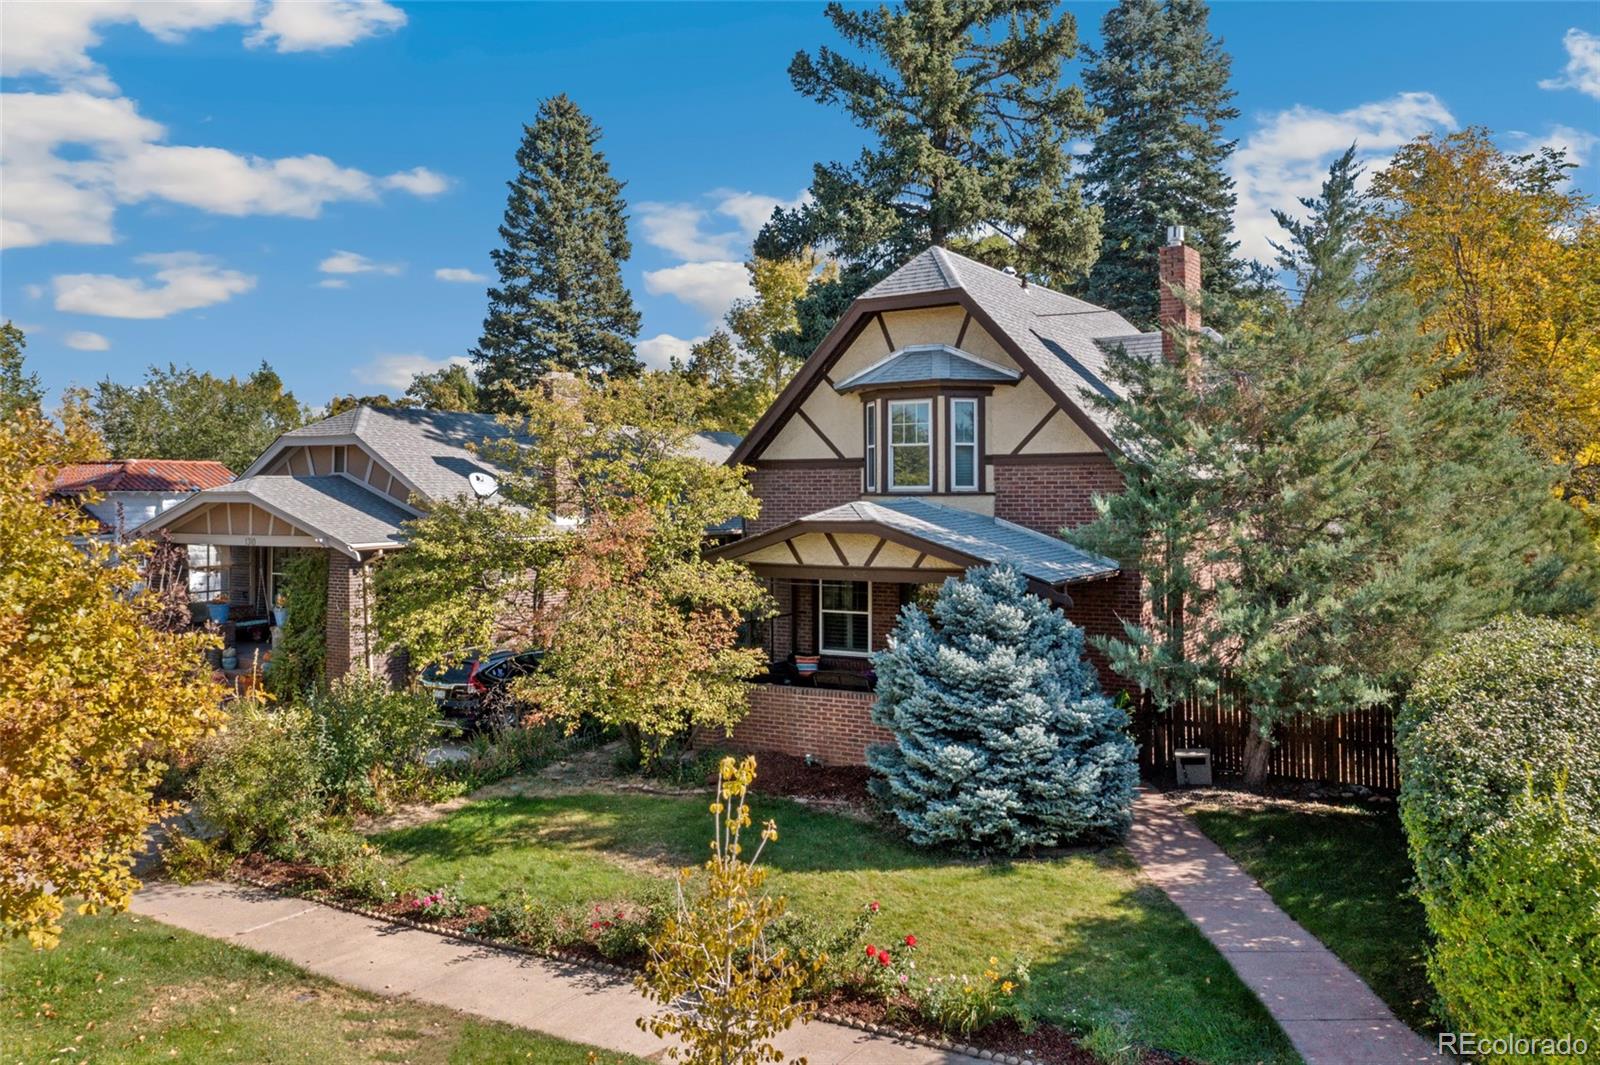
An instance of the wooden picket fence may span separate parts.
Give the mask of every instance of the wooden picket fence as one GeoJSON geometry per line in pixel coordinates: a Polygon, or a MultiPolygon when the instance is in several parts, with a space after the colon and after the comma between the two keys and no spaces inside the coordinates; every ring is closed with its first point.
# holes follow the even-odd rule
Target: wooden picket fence
{"type": "MultiPolygon", "coordinates": [[[[1269,763],[1269,774],[1276,778],[1368,787],[1376,790],[1395,791],[1400,786],[1394,738],[1394,710],[1386,706],[1329,718],[1296,718],[1279,725],[1274,734],[1275,743],[1269,763]]],[[[1158,710],[1147,696],[1133,715],[1142,771],[1151,776],[1167,776],[1173,772],[1173,751],[1186,748],[1210,748],[1214,776],[1221,779],[1242,777],[1249,710],[1242,696],[1226,688],[1210,696],[1189,699],[1158,710]]]]}

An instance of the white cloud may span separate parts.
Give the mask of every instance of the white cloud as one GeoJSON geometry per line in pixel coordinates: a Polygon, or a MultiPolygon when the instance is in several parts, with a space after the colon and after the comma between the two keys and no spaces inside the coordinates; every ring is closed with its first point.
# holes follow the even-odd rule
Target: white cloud
{"type": "Polygon", "coordinates": [[[791,209],[799,207],[809,199],[809,193],[803,193],[793,199],[785,200],[781,198],[746,191],[742,192],[720,188],[711,194],[718,200],[714,208],[717,213],[734,219],[746,240],[753,239],[762,226],[770,219],[775,209],[780,207],[791,209]]]}
{"type": "Polygon", "coordinates": [[[348,280],[341,278],[326,278],[321,280],[317,283],[317,287],[328,289],[344,289],[348,288],[349,284],[348,280]]]}
{"type": "Polygon", "coordinates": [[[1247,136],[1230,163],[1238,197],[1234,223],[1243,254],[1269,263],[1275,255],[1269,241],[1283,237],[1271,213],[1275,209],[1297,214],[1299,197],[1317,196],[1331,160],[1354,142],[1369,174],[1387,164],[1389,152],[1424,133],[1453,127],[1456,121],[1443,102],[1429,92],[1408,92],[1334,113],[1300,105],[1259,118],[1257,129],[1247,136]]]}
{"type": "Polygon", "coordinates": [[[479,283],[487,280],[486,276],[465,268],[439,268],[434,271],[435,278],[442,281],[456,283],[479,283]]]}
{"type": "Polygon", "coordinates": [[[1549,90],[1571,89],[1600,100],[1600,36],[1575,27],[1569,29],[1563,37],[1563,43],[1568,59],[1560,76],[1541,80],[1538,87],[1549,90]]]}
{"type": "Polygon", "coordinates": [[[24,286],[24,293],[29,299],[36,300],[42,298],[46,291],[43,285],[36,284],[28,284],[24,286]]]}
{"type": "Polygon", "coordinates": [[[160,200],[226,216],[270,215],[315,218],[329,202],[377,200],[381,189],[392,188],[427,196],[443,178],[421,168],[381,178],[315,154],[269,159],[212,147],[164,145],[165,127],[140,115],[135,101],[66,91],[58,94],[12,93],[0,97],[0,166],[6,174],[5,196],[0,205],[0,247],[22,247],[52,242],[109,243],[114,239],[113,219],[118,204],[160,200]]]}
{"type": "Polygon", "coordinates": [[[156,4],[139,0],[83,0],[68,3],[51,0],[13,0],[0,6],[0,66],[8,77],[40,75],[72,87],[100,93],[113,93],[117,89],[104,69],[89,56],[89,50],[100,43],[99,27],[106,24],[135,23],[159,40],[170,43],[180,40],[190,31],[207,29],[230,23],[246,24],[254,20],[254,0],[167,0],[156,4]]]}
{"type": "Polygon", "coordinates": [[[1592,151],[1600,141],[1600,136],[1589,132],[1560,124],[1553,124],[1542,138],[1524,133],[1512,133],[1516,151],[1531,152],[1544,147],[1564,151],[1566,160],[1575,166],[1582,167],[1590,160],[1592,151]]]}
{"type": "Polygon", "coordinates": [[[419,166],[407,171],[398,172],[384,177],[380,183],[382,187],[398,189],[423,198],[435,196],[443,193],[452,185],[449,178],[425,167],[419,166]]]}
{"type": "Polygon", "coordinates": [[[404,265],[400,263],[385,263],[376,261],[358,253],[337,249],[333,254],[322,260],[318,266],[319,272],[331,274],[352,274],[379,273],[393,276],[403,272],[404,265]]]}
{"type": "Polygon", "coordinates": [[[155,268],[153,286],[144,279],[102,274],[72,274],[52,277],[56,310],[117,318],[158,319],[183,311],[224,302],[255,287],[256,278],[239,272],[220,268],[211,257],[189,252],[140,255],[135,261],[155,268]]]}
{"type": "Polygon", "coordinates": [[[755,296],[743,263],[735,260],[692,262],[644,273],[645,289],[653,295],[669,295],[700,311],[713,321],[721,318],[736,299],[755,296]]]}
{"type": "Polygon", "coordinates": [[[359,382],[367,385],[396,390],[404,390],[418,374],[435,372],[452,365],[470,366],[469,360],[461,356],[433,359],[418,353],[380,354],[363,365],[354,368],[352,372],[359,382]]]}
{"type": "Polygon", "coordinates": [[[259,28],[245,38],[250,46],[272,45],[280,52],[314,51],[347,46],[375,34],[396,30],[407,22],[404,11],[380,0],[274,0],[260,20],[259,28]]]}
{"type": "Polygon", "coordinates": [[[679,202],[670,203],[648,202],[635,205],[646,242],[685,260],[731,259],[744,256],[749,244],[777,207],[795,208],[806,201],[807,193],[790,200],[746,191],[718,189],[707,195],[707,203],[679,202]],[[716,222],[717,217],[733,220],[731,227],[716,222]]]}
{"type": "Polygon", "coordinates": [[[692,347],[708,338],[704,336],[687,339],[664,333],[641,341],[636,346],[637,355],[648,369],[663,370],[670,368],[672,360],[676,358],[682,361],[687,361],[692,347]]]}
{"type": "Polygon", "coordinates": [[[110,348],[110,341],[101,334],[88,331],[75,331],[66,335],[64,342],[67,346],[77,350],[86,351],[104,351],[110,348]]]}

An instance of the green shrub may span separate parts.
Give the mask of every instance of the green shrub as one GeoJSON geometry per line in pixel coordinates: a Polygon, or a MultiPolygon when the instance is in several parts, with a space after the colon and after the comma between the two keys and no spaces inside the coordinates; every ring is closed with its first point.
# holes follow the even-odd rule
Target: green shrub
{"type": "Polygon", "coordinates": [[[376,903],[388,901],[407,890],[408,879],[397,863],[343,823],[326,820],[304,828],[292,842],[292,849],[285,852],[284,857],[320,867],[327,872],[331,886],[341,894],[358,901],[376,903]]]}
{"type": "Polygon", "coordinates": [[[1031,981],[1026,961],[1014,960],[1002,970],[997,958],[990,958],[990,967],[978,976],[958,975],[936,976],[923,982],[908,981],[908,988],[919,1014],[948,1033],[966,1035],[1001,1020],[1009,1019],[1027,1023],[1018,994],[1031,981]]]}
{"type": "Polygon", "coordinates": [[[470,930],[487,937],[507,940],[535,950],[546,951],[568,944],[573,940],[576,922],[567,910],[531,893],[524,887],[503,894],[480,924],[470,930]]]}
{"type": "Polygon", "coordinates": [[[1568,807],[1573,820],[1589,831],[1600,831],[1600,639],[1583,628],[1548,620],[1511,616],[1457,638],[1422,668],[1397,722],[1396,736],[1402,780],[1400,811],[1425,899],[1445,891],[1470,858],[1473,840],[1507,819],[1518,796],[1531,786],[1536,795],[1551,795],[1560,779],[1566,778],[1568,807]]]}
{"type": "Polygon", "coordinates": [[[375,811],[383,808],[398,786],[416,786],[424,774],[424,755],[436,736],[438,724],[434,703],[424,695],[392,691],[383,679],[360,670],[335,681],[330,687],[314,691],[307,700],[309,729],[324,796],[335,811],[375,811]]]}
{"type": "Polygon", "coordinates": [[[773,923],[767,935],[774,945],[785,950],[800,963],[809,978],[802,992],[808,998],[822,998],[846,984],[855,974],[867,940],[866,934],[877,912],[876,904],[863,907],[851,921],[829,926],[809,916],[788,912],[773,923]]]}
{"type": "Polygon", "coordinates": [[[495,726],[468,739],[468,758],[440,766],[438,772],[444,778],[459,782],[463,789],[468,791],[516,774],[540,768],[566,750],[587,741],[584,735],[564,741],[560,727],[550,724],[495,726]]]}
{"type": "Polygon", "coordinates": [[[640,960],[647,956],[650,942],[663,931],[666,921],[672,912],[672,903],[663,884],[660,889],[640,900],[628,900],[615,904],[594,904],[589,915],[589,940],[605,958],[615,961],[640,960]]]}
{"type": "Polygon", "coordinates": [[[193,789],[201,814],[222,832],[224,844],[236,854],[285,844],[318,816],[321,810],[320,777],[307,737],[305,712],[295,707],[273,711],[253,701],[238,702],[223,730],[203,743],[193,789]]]}
{"type": "MultiPolygon", "coordinates": [[[[1476,1034],[1480,1040],[1518,1036],[1583,1038],[1591,1047],[1600,1046],[1600,834],[1570,819],[1560,798],[1528,798],[1508,819],[1481,834],[1465,871],[1456,874],[1447,898],[1429,910],[1438,941],[1430,961],[1430,973],[1453,1026],[1476,1034]]],[[[1512,1055],[1497,1060],[1536,1060],[1512,1055]]]]}
{"type": "Polygon", "coordinates": [[[286,621],[265,678],[270,691],[279,698],[287,700],[310,691],[323,682],[325,675],[327,591],[328,585],[328,553],[323,550],[298,550],[289,556],[284,572],[286,621]]]}
{"type": "Polygon", "coordinates": [[[213,842],[199,839],[178,833],[171,833],[161,847],[160,857],[164,874],[179,884],[190,884],[218,877],[224,874],[232,863],[233,856],[225,852],[213,842]]]}

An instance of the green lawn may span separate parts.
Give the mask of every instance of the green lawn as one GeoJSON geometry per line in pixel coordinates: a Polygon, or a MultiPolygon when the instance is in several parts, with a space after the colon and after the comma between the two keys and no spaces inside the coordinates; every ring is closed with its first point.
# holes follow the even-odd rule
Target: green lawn
{"type": "MultiPolygon", "coordinates": [[[[1297,1060],[1279,1029],[1217,954],[1159,891],[1142,883],[1121,848],[1001,865],[962,862],[926,855],[871,826],[781,800],[760,798],[753,803],[756,822],[775,817],[782,834],[763,859],[775,872],[769,884],[803,914],[844,919],[875,898],[883,907],[873,935],[883,940],[916,934],[923,966],[979,972],[990,955],[1025,954],[1034,962],[1032,1004],[1038,1015],[1081,1030],[1114,1023],[1143,1043],[1216,1063],[1297,1060]]],[[[460,882],[469,901],[490,903],[504,890],[522,886],[564,904],[616,898],[645,888],[667,866],[699,862],[711,835],[706,800],[623,794],[595,794],[552,798],[500,798],[477,801],[433,823],[376,836],[385,851],[405,860],[410,871],[434,887],[460,882]]]]}
{"type": "MultiPolygon", "coordinates": [[[[523,1061],[552,1065],[584,1065],[590,1048],[493,1023],[473,1020],[451,1010],[373,996],[329,982],[274,958],[135,917],[107,915],[69,919],[61,945],[52,952],[34,952],[22,940],[0,944],[0,1062],[235,1062],[320,1065],[331,1062],[396,1062],[486,1065],[523,1061]]],[[[637,1059],[607,1054],[602,1062],[644,1064],[637,1059]]]]}
{"type": "Polygon", "coordinates": [[[1410,893],[1413,871],[1397,814],[1393,811],[1354,807],[1313,811],[1281,808],[1242,809],[1228,806],[1191,811],[1201,828],[1257,880],[1283,909],[1356,971],[1409,1025],[1426,1031],[1435,1025],[1429,1011],[1432,994],[1425,972],[1427,931],[1421,903],[1410,893]]]}

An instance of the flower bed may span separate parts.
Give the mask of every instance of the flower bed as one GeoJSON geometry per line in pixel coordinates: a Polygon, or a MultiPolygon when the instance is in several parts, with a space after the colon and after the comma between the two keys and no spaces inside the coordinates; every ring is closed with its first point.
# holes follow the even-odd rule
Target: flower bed
{"type": "MultiPolygon", "coordinates": [[[[834,960],[812,991],[819,1019],[975,1055],[986,1050],[994,1060],[1059,1065],[1087,1065],[1102,1060],[1074,1034],[1050,1023],[1030,1023],[1017,1006],[1015,991],[1028,979],[1025,962],[994,959],[982,974],[937,974],[919,969],[915,934],[891,944],[864,943],[879,907],[874,901],[843,929],[822,929],[798,919],[778,934],[801,956],[820,950],[834,960]]],[[[649,940],[667,911],[661,901],[619,900],[594,903],[582,909],[553,907],[523,890],[494,906],[466,905],[450,887],[427,890],[400,888],[384,901],[372,902],[343,889],[329,870],[310,864],[253,854],[235,862],[230,875],[250,885],[307,897],[362,914],[494,946],[631,975],[641,969],[649,940]]],[[[1118,1058],[1144,1065],[1170,1065],[1187,1059],[1147,1049],[1140,1056],[1118,1058]]]]}

